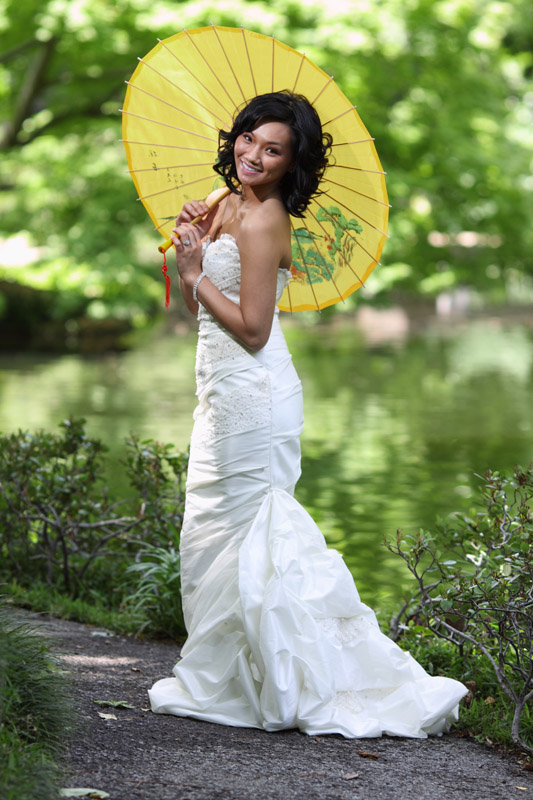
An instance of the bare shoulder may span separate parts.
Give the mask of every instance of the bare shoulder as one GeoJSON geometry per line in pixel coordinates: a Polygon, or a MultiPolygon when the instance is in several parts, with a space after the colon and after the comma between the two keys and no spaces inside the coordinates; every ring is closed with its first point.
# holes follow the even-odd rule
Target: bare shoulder
{"type": "Polygon", "coordinates": [[[268,250],[277,257],[278,265],[286,260],[288,254],[290,260],[290,238],[291,234],[290,217],[281,203],[275,200],[263,203],[250,211],[242,222],[239,232],[239,246],[247,247],[262,246],[268,246],[268,250]]]}

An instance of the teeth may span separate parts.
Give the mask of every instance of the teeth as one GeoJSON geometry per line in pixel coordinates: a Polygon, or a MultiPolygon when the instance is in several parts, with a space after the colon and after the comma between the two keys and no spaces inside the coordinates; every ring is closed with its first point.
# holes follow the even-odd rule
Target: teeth
{"type": "Polygon", "coordinates": [[[245,161],[242,159],[241,158],[241,162],[245,168],[246,169],[249,171],[250,171],[257,173],[261,171],[253,167],[245,161]]]}

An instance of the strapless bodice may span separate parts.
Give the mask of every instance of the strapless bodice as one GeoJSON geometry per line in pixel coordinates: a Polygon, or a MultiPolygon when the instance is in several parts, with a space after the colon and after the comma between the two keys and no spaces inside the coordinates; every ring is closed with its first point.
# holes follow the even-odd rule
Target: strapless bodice
{"type": "MultiPolygon", "coordinates": [[[[236,240],[232,235],[225,233],[212,242],[208,237],[203,246],[202,268],[207,277],[224,295],[237,304],[240,303],[241,270],[240,255],[236,240]]],[[[290,271],[279,268],[277,278],[276,302],[278,302],[284,290],[290,279],[290,271]]],[[[213,324],[219,329],[224,330],[200,303],[198,317],[201,327],[207,327],[201,323],[213,324]]],[[[275,313],[279,313],[277,307],[275,313]]]]}

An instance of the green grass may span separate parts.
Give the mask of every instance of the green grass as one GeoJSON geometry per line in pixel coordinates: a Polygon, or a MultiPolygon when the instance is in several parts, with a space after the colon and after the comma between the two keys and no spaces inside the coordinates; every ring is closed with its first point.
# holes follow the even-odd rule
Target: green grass
{"type": "Polygon", "coordinates": [[[68,693],[66,677],[59,668],[44,639],[27,625],[17,623],[13,614],[0,605],[0,785],[2,789],[2,800],[56,800],[62,774],[60,760],[66,739],[75,719],[68,693]]]}
{"type": "Polygon", "coordinates": [[[0,728],[0,784],[2,788],[2,800],[56,800],[61,782],[61,770],[55,762],[46,752],[44,747],[38,744],[29,745],[16,734],[5,731],[0,728]]]}
{"type": "Polygon", "coordinates": [[[31,587],[23,586],[15,581],[2,584],[2,590],[5,596],[15,605],[60,618],[79,622],[107,629],[120,634],[136,634],[146,621],[141,612],[132,615],[131,609],[110,609],[105,607],[101,599],[97,596],[90,600],[78,598],[74,599],[55,590],[42,583],[36,582],[31,587]]]}

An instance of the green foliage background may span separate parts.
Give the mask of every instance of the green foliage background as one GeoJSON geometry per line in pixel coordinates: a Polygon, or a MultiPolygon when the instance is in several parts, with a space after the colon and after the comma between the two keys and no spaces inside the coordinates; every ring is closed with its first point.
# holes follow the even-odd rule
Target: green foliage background
{"type": "Polygon", "coordinates": [[[128,175],[120,138],[120,113],[125,84],[137,62],[156,42],[183,28],[214,24],[246,27],[274,36],[304,52],[335,78],[356,106],[374,138],[387,176],[392,210],[390,240],[384,254],[384,266],[373,274],[371,292],[378,297],[392,288],[431,295],[458,284],[470,284],[494,300],[515,299],[531,293],[533,232],[530,223],[533,211],[531,165],[533,146],[533,7],[528,0],[497,2],[489,0],[309,0],[198,0],[194,2],[143,0],[0,0],[0,96],[2,104],[0,211],[4,238],[24,232],[24,237],[10,241],[10,252],[0,269],[0,278],[54,290],[53,312],[59,320],[85,313],[97,320],[111,316],[141,325],[163,304],[158,243],[128,175]]]}

